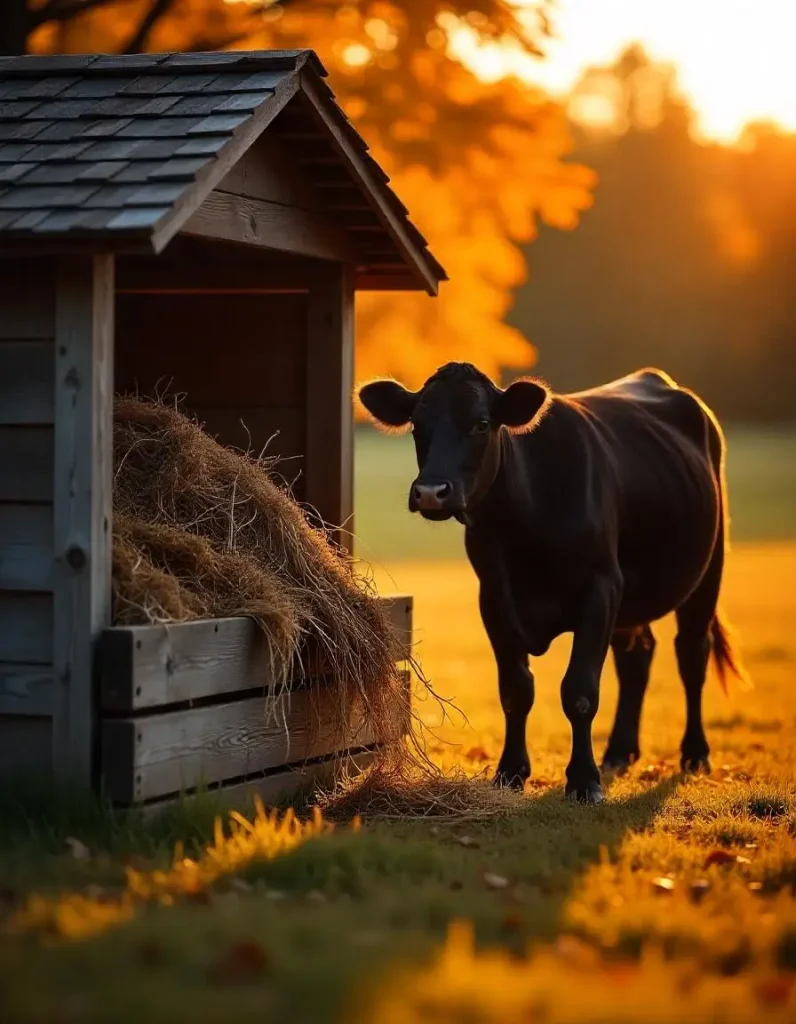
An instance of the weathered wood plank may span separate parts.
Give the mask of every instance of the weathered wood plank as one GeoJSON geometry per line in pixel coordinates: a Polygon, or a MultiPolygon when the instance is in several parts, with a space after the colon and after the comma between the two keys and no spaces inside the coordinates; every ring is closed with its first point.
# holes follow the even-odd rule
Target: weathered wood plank
{"type": "Polygon", "coordinates": [[[24,715],[37,716],[50,715],[52,711],[52,668],[48,665],[29,665],[4,663],[0,662],[0,715],[24,715]]]}
{"type": "Polygon", "coordinates": [[[325,212],[325,206],[306,175],[297,166],[295,158],[287,152],[283,143],[271,132],[262,135],[239,162],[227,173],[218,186],[217,190],[254,199],[264,200],[321,213],[325,212]]]}
{"type": "Polygon", "coordinates": [[[185,394],[187,408],[232,408],[281,407],[304,404],[305,370],[306,296],[300,294],[275,296],[259,295],[122,295],[117,300],[116,357],[115,385],[117,392],[185,394]]]}
{"type": "Polygon", "coordinates": [[[94,645],[102,629],[111,622],[112,437],[114,308],[113,256],[70,259],[59,264],[57,287],[56,344],[54,513],[54,630],[53,651],[54,679],[53,761],[57,779],[88,790],[92,781],[94,729],[93,684],[94,645]]]}
{"type": "Polygon", "coordinates": [[[46,258],[30,259],[15,258],[0,258],[0,340],[9,339],[22,340],[53,339],[55,324],[54,263],[46,258]]]}
{"type": "Polygon", "coordinates": [[[39,665],[52,663],[53,650],[53,600],[51,595],[0,591],[0,661],[26,663],[39,665]]]}
{"type": "Polygon", "coordinates": [[[322,214],[263,200],[252,199],[214,190],[181,229],[186,235],[211,238],[326,260],[357,264],[362,262],[351,238],[339,224],[322,214]]]}
{"type": "MultiPolygon", "coordinates": [[[[236,810],[240,813],[249,814],[255,809],[254,798],[259,797],[266,808],[282,804],[288,799],[302,793],[309,793],[318,788],[331,786],[343,757],[346,769],[350,776],[358,775],[371,766],[377,755],[378,747],[327,759],[298,767],[291,767],[242,782],[228,784],[198,794],[195,798],[207,803],[219,813],[230,810],[236,810]]],[[[181,794],[141,805],[140,811],[149,819],[153,819],[168,808],[192,798],[191,794],[181,794]]]]}
{"type": "Polygon", "coordinates": [[[0,501],[35,502],[48,502],[53,500],[53,474],[54,452],[53,429],[49,427],[0,427],[0,501]]]}
{"type": "Polygon", "coordinates": [[[28,784],[32,781],[49,782],[52,778],[51,738],[52,728],[51,719],[46,717],[18,716],[10,715],[0,717],[0,785],[10,785],[20,781],[28,784]]]}
{"type": "MultiPolygon", "coordinates": [[[[52,341],[9,341],[0,343],[0,425],[49,425],[53,423],[54,413],[54,396],[53,345],[52,341]]],[[[0,316],[4,315],[0,309],[0,316]]]]}
{"type": "MultiPolygon", "coordinates": [[[[100,700],[105,711],[130,712],[247,690],[267,689],[273,681],[269,671],[266,644],[261,631],[251,619],[237,617],[165,625],[110,627],[102,633],[99,650],[100,700]]],[[[405,641],[402,653],[406,659],[411,655],[412,597],[400,595],[381,599],[387,618],[405,641]]]]}
{"type": "Polygon", "coordinates": [[[52,505],[0,504],[0,589],[30,591],[50,591],[53,583],[53,524],[52,505]]]}
{"type": "Polygon", "coordinates": [[[266,717],[266,704],[262,697],[130,719],[105,719],[102,728],[102,792],[115,802],[132,803],[251,774],[356,747],[368,746],[381,740],[362,723],[353,723],[349,737],[340,745],[322,721],[315,738],[311,735],[309,698],[306,691],[297,691],[291,695],[284,717],[266,717]]]}
{"type": "Polygon", "coordinates": [[[316,509],[324,522],[340,529],[333,534],[337,542],[349,551],[352,547],[353,524],[353,404],[352,400],[354,361],[354,292],[352,268],[342,264],[330,264],[317,271],[310,293],[307,349],[305,486],[303,499],[316,509]]]}

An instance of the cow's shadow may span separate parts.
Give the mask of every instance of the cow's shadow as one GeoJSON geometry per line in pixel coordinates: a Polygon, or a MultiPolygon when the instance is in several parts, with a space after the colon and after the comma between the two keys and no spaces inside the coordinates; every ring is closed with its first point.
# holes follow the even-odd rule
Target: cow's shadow
{"type": "Polygon", "coordinates": [[[521,945],[529,939],[549,941],[569,928],[568,906],[590,870],[606,860],[615,861],[622,845],[633,834],[652,829],[667,800],[677,789],[681,776],[673,775],[662,779],[642,792],[618,797],[610,795],[610,780],[606,779],[609,798],[599,806],[572,805],[564,796],[563,787],[553,787],[536,796],[531,789],[515,813],[482,826],[482,847],[490,851],[486,857],[490,870],[509,880],[502,907],[503,917],[497,920],[486,903],[481,921],[476,921],[479,935],[511,945],[521,945]],[[525,923],[512,934],[502,934],[506,920],[514,926],[518,920],[525,923]]]}

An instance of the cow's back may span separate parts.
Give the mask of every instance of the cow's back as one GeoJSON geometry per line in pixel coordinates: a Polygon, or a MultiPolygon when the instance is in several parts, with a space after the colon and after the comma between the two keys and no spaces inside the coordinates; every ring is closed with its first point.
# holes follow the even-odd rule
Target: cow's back
{"type": "Polygon", "coordinates": [[[610,498],[617,515],[619,559],[625,579],[626,602],[631,606],[646,605],[652,592],[659,592],[661,606],[670,602],[670,594],[695,586],[708,563],[716,539],[721,511],[721,480],[722,436],[711,411],[692,392],[681,388],[661,370],[643,370],[619,380],[566,398],[581,412],[596,452],[595,458],[609,466],[613,484],[610,498]]]}

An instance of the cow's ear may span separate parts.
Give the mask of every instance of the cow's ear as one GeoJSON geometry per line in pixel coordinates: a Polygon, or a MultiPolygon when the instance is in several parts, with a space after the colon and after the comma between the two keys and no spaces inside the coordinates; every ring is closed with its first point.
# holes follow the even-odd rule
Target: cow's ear
{"type": "Polygon", "coordinates": [[[531,378],[522,378],[512,383],[507,389],[499,391],[493,407],[493,419],[497,424],[506,426],[513,432],[521,433],[531,429],[546,409],[550,396],[548,389],[542,382],[531,378]]]}
{"type": "Polygon", "coordinates": [[[392,432],[399,432],[409,428],[417,397],[416,393],[409,391],[399,383],[393,380],[377,380],[364,385],[358,390],[359,399],[378,428],[392,432]]]}

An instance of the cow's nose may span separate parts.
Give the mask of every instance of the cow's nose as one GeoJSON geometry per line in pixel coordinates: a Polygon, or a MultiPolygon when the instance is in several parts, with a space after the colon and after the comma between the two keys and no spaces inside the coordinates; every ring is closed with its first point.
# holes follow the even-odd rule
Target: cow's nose
{"type": "Polygon", "coordinates": [[[442,508],[445,501],[451,494],[453,489],[451,483],[446,480],[434,483],[414,483],[412,489],[412,499],[416,508],[429,510],[442,508]]]}

